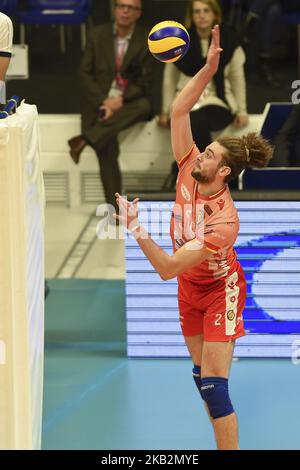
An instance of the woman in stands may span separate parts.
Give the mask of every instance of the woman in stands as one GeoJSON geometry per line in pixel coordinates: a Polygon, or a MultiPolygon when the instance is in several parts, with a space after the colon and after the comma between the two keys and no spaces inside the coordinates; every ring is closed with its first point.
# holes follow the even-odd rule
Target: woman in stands
{"type": "MultiPolygon", "coordinates": [[[[246,87],[244,70],[245,54],[234,31],[223,26],[221,30],[221,45],[223,52],[218,71],[206,88],[190,114],[193,137],[198,148],[202,151],[212,142],[211,132],[220,130],[233,123],[236,128],[244,128],[248,123],[246,96],[246,87]]],[[[191,0],[188,6],[185,24],[190,34],[190,49],[183,59],[175,63],[166,64],[164,71],[162,101],[162,113],[159,118],[159,124],[163,127],[170,127],[170,111],[172,103],[176,95],[197,72],[202,68],[205,63],[210,42],[212,29],[215,24],[221,24],[222,18],[222,13],[217,0],[191,0]]],[[[164,184],[164,190],[173,190],[175,186],[178,170],[176,163],[172,165],[171,172],[164,184]]]]}

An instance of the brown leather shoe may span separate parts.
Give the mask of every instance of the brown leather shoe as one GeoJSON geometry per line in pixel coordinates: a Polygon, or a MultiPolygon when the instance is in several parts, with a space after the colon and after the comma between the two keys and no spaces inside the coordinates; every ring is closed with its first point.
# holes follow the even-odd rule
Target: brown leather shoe
{"type": "Polygon", "coordinates": [[[81,134],[72,138],[68,140],[68,143],[70,147],[70,154],[75,164],[78,164],[80,159],[80,155],[82,151],[87,144],[87,143],[81,134]]]}

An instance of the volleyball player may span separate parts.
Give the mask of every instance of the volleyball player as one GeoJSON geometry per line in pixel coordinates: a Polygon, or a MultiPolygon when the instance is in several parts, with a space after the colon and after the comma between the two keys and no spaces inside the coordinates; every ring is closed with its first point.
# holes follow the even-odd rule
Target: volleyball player
{"type": "Polygon", "coordinates": [[[246,299],[246,284],[244,274],[233,247],[239,231],[239,219],[227,183],[248,167],[265,167],[271,158],[273,149],[266,140],[254,133],[241,137],[226,137],[220,138],[208,145],[202,154],[193,142],[189,113],[216,72],[221,54],[219,26],[215,26],[212,31],[212,38],[205,65],[189,82],[173,102],[171,118],[171,132],[173,152],[179,167],[176,191],[176,202],[172,210],[171,231],[174,253],[171,257],[155,243],[138,221],[138,198],[131,203],[116,193],[117,202],[120,208],[120,215],[115,215],[134,235],[139,245],[163,280],[178,278],[178,299],[180,323],[187,347],[194,364],[193,377],[208,411],[214,430],[218,449],[238,449],[238,431],[237,418],[229,394],[228,380],[236,338],[244,337],[243,311],[246,299]]]}

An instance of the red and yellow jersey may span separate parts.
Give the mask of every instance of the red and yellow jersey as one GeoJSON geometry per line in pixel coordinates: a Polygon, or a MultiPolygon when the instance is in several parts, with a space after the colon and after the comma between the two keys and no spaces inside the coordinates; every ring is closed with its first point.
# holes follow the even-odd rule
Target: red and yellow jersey
{"type": "Polygon", "coordinates": [[[197,266],[180,275],[185,279],[192,281],[208,281],[223,278],[231,275],[239,266],[236,253],[233,247],[239,231],[239,218],[227,185],[217,193],[211,196],[201,195],[197,189],[198,184],[191,174],[200,151],[194,144],[188,154],[178,162],[179,170],[176,191],[176,200],[172,210],[170,233],[172,239],[174,252],[187,242],[196,238],[211,252],[211,256],[197,266]]]}

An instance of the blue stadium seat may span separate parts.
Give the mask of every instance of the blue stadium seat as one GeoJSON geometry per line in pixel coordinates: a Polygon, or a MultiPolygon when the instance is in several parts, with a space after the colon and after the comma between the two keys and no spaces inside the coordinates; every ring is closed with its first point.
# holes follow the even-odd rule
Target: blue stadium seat
{"type": "Polygon", "coordinates": [[[17,0],[0,0],[0,11],[8,16],[16,13],[17,9],[17,0]]]}
{"type": "Polygon", "coordinates": [[[263,190],[276,191],[280,190],[293,191],[299,191],[300,187],[300,168],[296,167],[269,167],[262,169],[246,169],[243,176],[243,190],[263,190]]]}
{"type": "Polygon", "coordinates": [[[81,25],[81,45],[83,50],[86,42],[86,22],[91,10],[91,0],[29,0],[29,9],[18,13],[18,15],[21,25],[21,43],[25,45],[25,25],[27,24],[42,25],[60,25],[60,39],[61,51],[64,53],[66,49],[65,40],[65,34],[64,25],[81,25]]]}
{"type": "Polygon", "coordinates": [[[260,131],[261,135],[272,142],[273,142],[278,132],[281,128],[285,122],[292,110],[293,104],[290,102],[272,102],[266,104],[264,111],[264,118],[261,130],[260,131]]]}
{"type": "MultiPolygon", "coordinates": [[[[246,169],[242,178],[242,185],[244,190],[250,189],[255,190],[300,190],[300,168],[296,167],[274,167],[270,166],[262,169],[246,169]]],[[[288,117],[291,111],[293,106],[291,102],[284,103],[267,103],[264,112],[264,119],[260,133],[264,137],[273,143],[278,132],[288,117]]]]}

